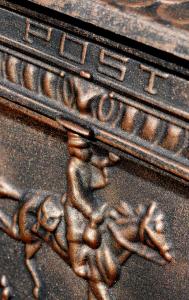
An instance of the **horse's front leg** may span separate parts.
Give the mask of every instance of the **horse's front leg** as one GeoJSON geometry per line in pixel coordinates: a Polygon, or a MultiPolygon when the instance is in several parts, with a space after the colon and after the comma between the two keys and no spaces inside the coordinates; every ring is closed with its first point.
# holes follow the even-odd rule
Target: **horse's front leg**
{"type": "Polygon", "coordinates": [[[97,300],[97,299],[94,295],[89,284],[88,285],[88,300],[97,300]]]}
{"type": "Polygon", "coordinates": [[[20,240],[18,224],[17,222],[18,216],[16,212],[12,217],[0,209],[0,230],[1,230],[7,234],[9,236],[14,239],[19,240],[20,240]]]}
{"type": "Polygon", "coordinates": [[[90,281],[89,284],[88,296],[88,300],[110,300],[110,298],[108,290],[106,285],[102,282],[96,282],[90,281]]]}
{"type": "Polygon", "coordinates": [[[0,178],[0,197],[3,198],[10,198],[12,200],[19,201],[22,195],[22,191],[12,185],[7,182],[5,178],[1,177],[0,178]]]}
{"type": "Polygon", "coordinates": [[[42,291],[43,286],[42,281],[38,273],[37,268],[36,259],[36,255],[39,250],[41,247],[42,246],[41,241],[36,241],[36,242],[28,244],[25,245],[25,262],[28,269],[31,275],[34,282],[35,286],[33,290],[33,294],[35,299],[45,299],[44,291],[42,291]]]}
{"type": "Polygon", "coordinates": [[[12,295],[13,293],[12,289],[9,284],[5,275],[3,275],[0,280],[0,287],[2,290],[1,296],[1,300],[8,300],[12,299],[12,295]]]}

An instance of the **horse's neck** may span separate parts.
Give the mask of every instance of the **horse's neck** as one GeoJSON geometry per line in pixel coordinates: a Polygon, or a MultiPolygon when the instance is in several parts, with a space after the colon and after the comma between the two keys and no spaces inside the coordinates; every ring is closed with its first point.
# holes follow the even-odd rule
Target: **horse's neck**
{"type": "MultiPolygon", "coordinates": [[[[125,224],[121,225],[120,228],[120,232],[124,232],[123,228],[127,232],[128,234],[129,235],[125,234],[124,238],[130,242],[128,243],[140,243],[139,230],[140,223],[141,219],[141,216],[136,215],[132,214],[133,215],[128,215],[128,219],[127,217],[126,220],[125,224]],[[132,235],[129,234],[132,229],[132,235]]],[[[124,249],[120,246],[122,250],[121,254],[119,249],[119,253],[118,258],[120,265],[121,265],[125,263],[132,254],[133,253],[126,249],[124,249]]]]}
{"type": "Polygon", "coordinates": [[[131,255],[132,253],[127,250],[124,250],[122,254],[120,255],[118,259],[119,259],[119,262],[121,265],[125,263],[131,255]]]}

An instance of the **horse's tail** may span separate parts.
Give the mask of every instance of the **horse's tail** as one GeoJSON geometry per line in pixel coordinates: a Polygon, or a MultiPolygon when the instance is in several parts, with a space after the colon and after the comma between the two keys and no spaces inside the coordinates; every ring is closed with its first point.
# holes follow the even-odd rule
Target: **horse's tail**
{"type": "Polygon", "coordinates": [[[0,198],[7,198],[11,200],[18,201],[20,200],[22,194],[20,190],[12,185],[13,184],[8,183],[6,179],[4,177],[0,177],[0,198]]]}

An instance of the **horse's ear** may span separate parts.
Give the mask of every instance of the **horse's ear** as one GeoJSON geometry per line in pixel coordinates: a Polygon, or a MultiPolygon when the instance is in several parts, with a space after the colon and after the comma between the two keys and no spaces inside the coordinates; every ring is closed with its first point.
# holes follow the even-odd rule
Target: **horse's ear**
{"type": "Polygon", "coordinates": [[[135,210],[136,214],[139,216],[143,214],[144,214],[145,210],[145,206],[143,204],[139,204],[135,210]]]}
{"type": "Polygon", "coordinates": [[[147,209],[145,216],[143,217],[141,221],[139,230],[140,240],[143,241],[144,241],[144,236],[145,230],[151,220],[151,216],[152,217],[157,206],[155,202],[152,202],[147,209]]]}
{"type": "Polygon", "coordinates": [[[121,201],[119,206],[117,207],[116,208],[116,209],[121,215],[126,217],[130,216],[134,216],[134,214],[132,208],[129,204],[124,201],[121,201]]]}
{"type": "Polygon", "coordinates": [[[147,216],[150,217],[152,216],[154,212],[157,207],[157,206],[156,202],[152,202],[149,206],[147,210],[147,216]]]}
{"type": "Polygon", "coordinates": [[[64,193],[61,199],[61,204],[64,205],[66,201],[66,197],[67,197],[66,193],[64,193]]]}

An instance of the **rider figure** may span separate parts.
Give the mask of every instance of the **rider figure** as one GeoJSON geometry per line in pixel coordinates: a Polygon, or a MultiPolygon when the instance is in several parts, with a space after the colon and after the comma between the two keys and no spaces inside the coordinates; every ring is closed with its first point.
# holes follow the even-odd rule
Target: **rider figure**
{"type": "Polygon", "coordinates": [[[91,249],[96,249],[100,246],[101,240],[99,226],[104,220],[106,208],[106,204],[100,203],[94,194],[94,190],[104,188],[108,183],[107,172],[106,168],[114,165],[119,159],[115,154],[109,153],[107,157],[102,158],[99,156],[93,154],[89,144],[86,140],[79,135],[68,131],[68,148],[70,155],[67,172],[67,198],[65,204],[65,215],[67,226],[67,233],[68,249],[74,271],[81,277],[85,278],[89,278],[90,274],[89,268],[90,268],[89,264],[86,262],[88,254],[91,249]]]}

